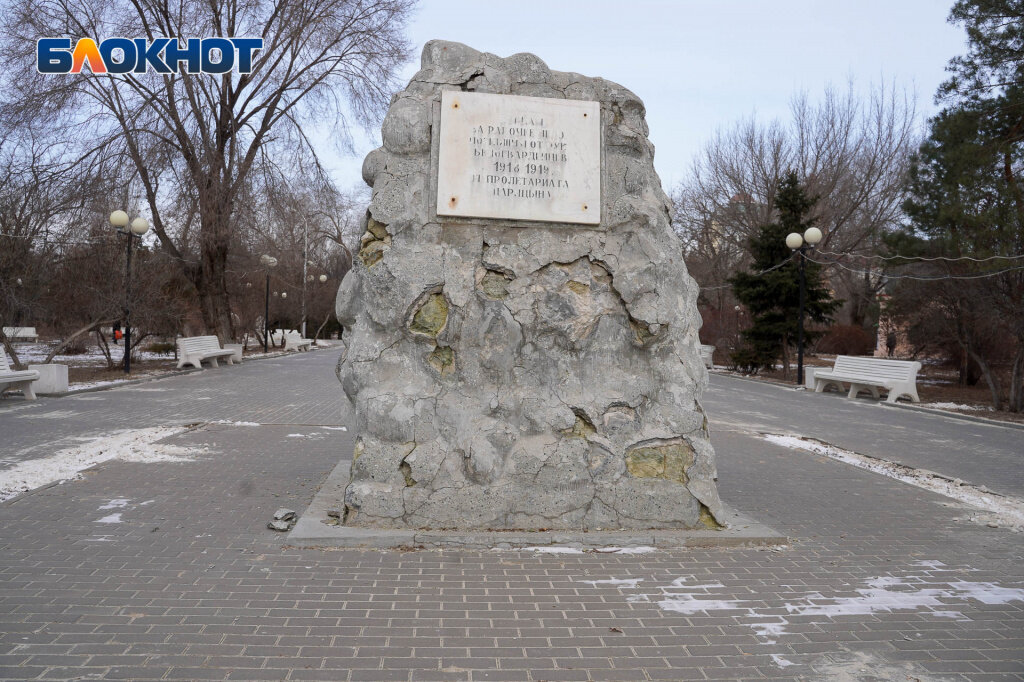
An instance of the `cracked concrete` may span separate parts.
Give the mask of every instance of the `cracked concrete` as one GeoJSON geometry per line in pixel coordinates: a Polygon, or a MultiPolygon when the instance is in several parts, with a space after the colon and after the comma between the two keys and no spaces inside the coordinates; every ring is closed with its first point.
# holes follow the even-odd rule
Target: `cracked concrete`
{"type": "Polygon", "coordinates": [[[336,311],[345,329],[345,349],[337,370],[346,398],[345,410],[359,438],[343,500],[336,500],[347,526],[428,529],[595,529],[714,528],[726,520],[717,493],[715,463],[700,402],[708,378],[697,350],[696,285],[687,273],[669,219],[669,203],[655,171],[642,102],[626,88],[602,79],[552,71],[534,55],[520,54],[503,59],[456,43],[433,41],[425,46],[421,68],[404,91],[394,97],[382,129],[383,146],[366,156],[363,177],[373,189],[360,255],[339,290],[336,311]],[[445,89],[600,102],[603,135],[602,222],[598,227],[437,218],[431,200],[431,176],[436,160],[434,107],[445,89]]]}

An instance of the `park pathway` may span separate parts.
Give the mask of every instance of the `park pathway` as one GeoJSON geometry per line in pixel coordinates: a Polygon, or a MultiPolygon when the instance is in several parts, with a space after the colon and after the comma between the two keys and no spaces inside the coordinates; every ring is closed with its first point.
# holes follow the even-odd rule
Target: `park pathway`
{"type": "Polygon", "coordinates": [[[767,443],[757,431],[804,433],[867,454],[887,454],[932,469],[960,467],[975,484],[1018,486],[1021,466],[1012,455],[1021,432],[714,376],[705,401],[718,458],[720,494],[729,505],[788,536],[787,547],[690,548],[629,554],[407,549],[400,551],[295,549],[265,525],[279,506],[302,512],[332,468],[352,452],[354,434],[340,430],[334,351],[317,351],[68,398],[0,402],[0,447],[35,458],[61,444],[122,429],[221,420],[162,440],[190,453],[176,461],[104,462],[81,478],[0,503],[0,680],[469,680],[900,680],[976,682],[1024,679],[1024,536],[970,520],[970,509],[941,496],[833,460],[767,443]]]}
{"type": "Polygon", "coordinates": [[[821,394],[754,380],[749,380],[713,373],[703,404],[713,428],[746,432],[804,436],[821,440],[844,449],[961,479],[1007,495],[1024,498],[1024,430],[1003,426],[963,420],[937,413],[903,409],[868,399],[847,400],[844,394],[832,392],[821,394]]]}
{"type": "Polygon", "coordinates": [[[0,401],[0,470],[15,463],[48,455],[58,450],[81,444],[84,439],[101,437],[120,430],[216,421],[306,425],[340,425],[340,386],[333,370],[342,349],[330,347],[310,352],[246,361],[241,365],[220,367],[121,387],[57,398],[42,398],[34,402],[11,398],[0,401]]]}

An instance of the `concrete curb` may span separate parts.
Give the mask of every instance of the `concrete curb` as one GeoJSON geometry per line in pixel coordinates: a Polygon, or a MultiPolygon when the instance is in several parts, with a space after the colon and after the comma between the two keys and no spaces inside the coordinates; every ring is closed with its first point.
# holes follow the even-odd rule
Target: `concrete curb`
{"type": "Polygon", "coordinates": [[[662,548],[701,547],[748,547],[786,545],[789,541],[785,536],[730,509],[725,510],[729,528],[723,530],[637,529],[586,532],[570,530],[534,531],[440,531],[409,529],[379,529],[328,525],[327,513],[343,495],[348,482],[350,462],[343,459],[333,470],[288,536],[288,545],[307,548],[368,548],[387,549],[414,546],[434,548],[481,549],[509,549],[558,546],[582,550],[598,550],[610,547],[651,547],[662,548]]]}

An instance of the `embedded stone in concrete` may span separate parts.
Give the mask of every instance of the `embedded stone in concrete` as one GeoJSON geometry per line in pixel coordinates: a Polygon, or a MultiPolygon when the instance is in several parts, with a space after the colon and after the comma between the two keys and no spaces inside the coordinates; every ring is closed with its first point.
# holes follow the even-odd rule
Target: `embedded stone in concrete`
{"type": "Polygon", "coordinates": [[[336,308],[345,347],[338,369],[351,427],[358,434],[345,493],[332,500],[343,526],[400,529],[715,529],[726,519],[716,491],[714,458],[700,401],[708,378],[698,351],[697,288],[682,262],[681,246],[669,223],[670,205],[657,176],[642,102],[626,88],[602,79],[553,71],[534,55],[520,54],[503,59],[456,43],[432,41],[424,49],[421,69],[394,99],[382,130],[383,146],[366,156],[362,175],[374,190],[357,259],[339,289],[336,308]],[[469,190],[525,208],[478,213],[445,207],[436,175],[440,155],[471,154],[445,166],[469,190]],[[468,133],[485,140],[446,147],[444,105],[472,102],[471,93],[490,94],[492,122],[480,118],[468,133]],[[566,214],[549,199],[581,179],[600,191],[566,214]],[[561,135],[554,110],[585,112],[598,136],[561,135]],[[550,160],[579,151],[598,140],[585,165],[566,170],[550,160]]]}

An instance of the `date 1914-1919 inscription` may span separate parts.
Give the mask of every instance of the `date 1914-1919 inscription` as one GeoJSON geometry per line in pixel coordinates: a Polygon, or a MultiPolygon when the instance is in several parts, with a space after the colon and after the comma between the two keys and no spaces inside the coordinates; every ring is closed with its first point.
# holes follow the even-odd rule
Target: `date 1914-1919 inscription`
{"type": "Polygon", "coordinates": [[[600,223],[600,112],[598,103],[477,93],[445,92],[442,97],[437,206],[438,215],[595,224],[600,223]]]}

